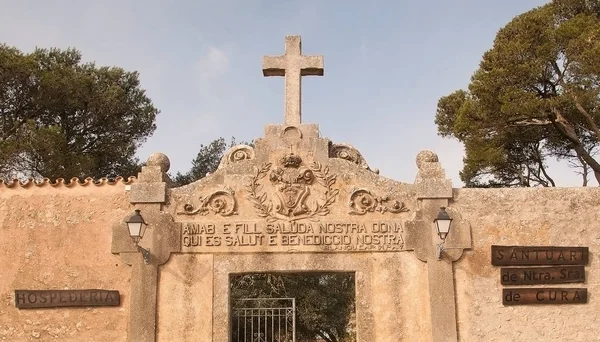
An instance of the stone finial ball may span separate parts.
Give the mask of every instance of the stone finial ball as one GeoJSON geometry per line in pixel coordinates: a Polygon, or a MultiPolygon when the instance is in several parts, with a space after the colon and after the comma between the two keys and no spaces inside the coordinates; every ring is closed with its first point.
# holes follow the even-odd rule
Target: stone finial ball
{"type": "Polygon", "coordinates": [[[169,170],[170,166],[170,161],[168,157],[164,154],[159,152],[157,153],[152,153],[147,160],[147,165],[150,166],[158,166],[160,167],[162,172],[166,172],[169,170]]]}
{"type": "Polygon", "coordinates": [[[421,168],[424,163],[428,163],[437,162],[439,161],[438,157],[436,153],[430,150],[424,150],[419,152],[416,158],[416,164],[419,169],[421,169],[421,168]]]}

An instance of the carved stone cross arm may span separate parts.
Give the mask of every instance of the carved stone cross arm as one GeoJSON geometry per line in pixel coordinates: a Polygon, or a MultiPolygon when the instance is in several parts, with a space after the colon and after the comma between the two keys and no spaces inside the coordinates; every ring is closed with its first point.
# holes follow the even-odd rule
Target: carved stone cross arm
{"type": "Polygon", "coordinates": [[[285,76],[285,95],[284,105],[285,119],[284,123],[287,125],[301,125],[301,76],[324,76],[324,60],[323,56],[308,56],[302,55],[301,46],[301,36],[286,36],[285,53],[283,56],[267,56],[263,57],[263,74],[265,77],[274,76],[285,76]]]}

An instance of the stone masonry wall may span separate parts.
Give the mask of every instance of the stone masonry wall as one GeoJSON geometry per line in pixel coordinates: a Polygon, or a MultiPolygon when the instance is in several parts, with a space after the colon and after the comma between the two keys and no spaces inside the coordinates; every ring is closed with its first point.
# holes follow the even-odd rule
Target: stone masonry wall
{"type": "MultiPolygon", "coordinates": [[[[596,257],[600,249],[600,188],[537,189],[455,189],[452,208],[461,213],[462,217],[470,222],[473,240],[473,249],[465,252],[462,259],[454,264],[455,274],[459,341],[594,341],[598,339],[597,323],[600,319],[600,266],[596,257]],[[586,282],[581,284],[547,285],[547,287],[586,287],[588,291],[588,304],[502,306],[502,287],[500,280],[500,267],[491,265],[491,245],[546,246],[588,246],[591,257],[586,268],[586,282]]],[[[544,287],[535,284],[522,287],[544,287]]]]}
{"type": "Polygon", "coordinates": [[[132,213],[123,183],[96,185],[88,183],[66,187],[60,184],[55,187],[48,184],[24,188],[18,185],[9,188],[0,183],[0,341],[126,341],[129,302],[128,294],[131,267],[121,262],[120,256],[111,254],[111,227],[132,213]],[[121,294],[121,305],[116,307],[74,308],[16,309],[14,295],[15,289],[32,290],[61,289],[102,289],[119,290],[121,294]]]}
{"type": "MultiPolygon", "coordinates": [[[[600,188],[564,188],[560,189],[455,189],[449,206],[470,224],[473,246],[454,265],[454,272],[459,340],[535,341],[540,340],[580,341],[597,340],[598,334],[595,324],[600,318],[600,306],[597,297],[600,287],[600,267],[596,258],[600,245],[600,188]],[[590,250],[590,261],[586,267],[586,282],[581,284],[550,285],[558,287],[587,287],[589,303],[576,305],[503,306],[499,267],[491,265],[490,245],[522,245],[587,246],[590,250]]],[[[133,211],[123,182],[115,184],[63,186],[33,186],[29,188],[0,186],[0,341],[126,341],[128,328],[131,267],[122,262],[119,256],[111,254],[111,230],[133,211]],[[119,290],[121,294],[121,307],[41,309],[26,310],[14,308],[14,289],[81,289],[94,288],[119,290]]],[[[241,266],[230,264],[236,260],[246,264],[253,259],[249,256],[234,257],[186,254],[173,256],[161,269],[157,316],[159,341],[167,341],[176,336],[182,340],[210,341],[212,336],[223,334],[218,321],[212,322],[212,305],[223,306],[226,301],[225,295],[214,283],[223,280],[223,270],[242,271],[241,266]],[[194,305],[185,304],[183,293],[199,300],[194,305]]],[[[427,307],[425,263],[416,258],[413,252],[400,252],[397,256],[387,255],[385,266],[390,268],[387,275],[378,271],[369,276],[371,285],[387,283],[384,293],[364,304],[386,322],[399,321],[393,335],[395,339],[430,340],[429,314],[427,307]],[[386,298],[398,298],[396,310],[386,311],[386,298]]],[[[380,258],[366,254],[355,259],[374,262],[380,258]]],[[[341,254],[336,258],[343,264],[353,262],[342,259],[351,257],[341,254]]],[[[291,259],[302,261],[302,254],[291,259]]],[[[299,269],[304,267],[291,265],[287,268],[299,269]]]]}

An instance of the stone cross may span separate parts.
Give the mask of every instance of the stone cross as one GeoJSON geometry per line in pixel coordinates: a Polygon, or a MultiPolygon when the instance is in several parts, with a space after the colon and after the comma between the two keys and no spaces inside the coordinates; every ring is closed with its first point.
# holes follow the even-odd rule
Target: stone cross
{"type": "Polygon", "coordinates": [[[274,76],[285,76],[285,93],[284,105],[285,117],[284,124],[293,126],[301,124],[301,77],[310,75],[319,76],[324,76],[324,61],[323,56],[308,56],[302,55],[301,46],[301,36],[286,36],[285,49],[285,55],[281,56],[267,56],[263,57],[263,74],[265,77],[274,76]]]}

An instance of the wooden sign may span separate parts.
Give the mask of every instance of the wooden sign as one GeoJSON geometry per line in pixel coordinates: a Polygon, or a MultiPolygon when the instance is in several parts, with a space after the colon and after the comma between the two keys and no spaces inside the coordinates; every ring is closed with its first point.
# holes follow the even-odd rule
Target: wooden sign
{"type": "Polygon", "coordinates": [[[15,303],[17,308],[37,308],[60,307],[77,307],[100,306],[120,306],[120,295],[118,291],[112,290],[86,289],[88,290],[15,290],[15,303]]]}
{"type": "Polygon", "coordinates": [[[576,283],[580,283],[585,281],[585,270],[583,266],[561,266],[557,267],[538,267],[516,268],[501,268],[501,285],[522,285],[545,284],[576,283]]]}
{"type": "Polygon", "coordinates": [[[521,305],[544,304],[582,304],[587,303],[587,288],[505,288],[502,293],[503,305],[521,305]]]}
{"type": "Polygon", "coordinates": [[[587,265],[589,258],[589,247],[569,247],[537,246],[492,246],[491,248],[491,257],[492,265],[497,266],[524,266],[547,265],[587,265]]]}

